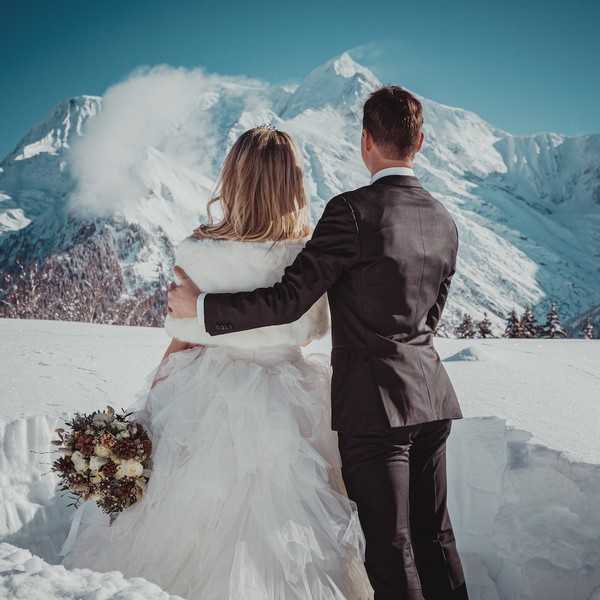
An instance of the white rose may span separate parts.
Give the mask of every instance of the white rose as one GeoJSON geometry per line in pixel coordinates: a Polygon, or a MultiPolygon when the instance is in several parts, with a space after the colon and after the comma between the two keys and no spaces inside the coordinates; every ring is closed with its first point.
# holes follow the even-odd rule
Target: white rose
{"type": "Polygon", "coordinates": [[[75,463],[74,462],[75,470],[79,473],[83,473],[87,471],[89,467],[88,468],[88,464],[86,460],[82,460],[84,461],[79,461],[75,463]]]}
{"type": "Polygon", "coordinates": [[[108,447],[107,447],[101,444],[96,444],[94,451],[95,455],[99,457],[106,458],[110,457],[111,451],[108,447]]]}
{"type": "Polygon", "coordinates": [[[82,455],[80,451],[76,451],[71,455],[71,459],[74,465],[76,471],[81,473],[87,471],[89,467],[89,463],[87,459],[82,455]]]}
{"type": "Polygon", "coordinates": [[[133,459],[129,459],[121,462],[118,466],[116,471],[115,476],[118,479],[125,477],[131,477],[135,478],[141,476],[143,472],[143,468],[142,464],[138,461],[133,459]]]}
{"type": "Polygon", "coordinates": [[[89,467],[91,471],[96,472],[105,464],[109,461],[105,458],[98,456],[92,456],[90,459],[89,463],[89,467]]]}

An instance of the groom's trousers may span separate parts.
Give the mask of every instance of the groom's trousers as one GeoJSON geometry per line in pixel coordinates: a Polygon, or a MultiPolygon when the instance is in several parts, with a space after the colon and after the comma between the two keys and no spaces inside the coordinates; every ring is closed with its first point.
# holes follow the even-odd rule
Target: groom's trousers
{"type": "Polygon", "coordinates": [[[366,569],[375,593],[375,600],[464,600],[468,597],[461,564],[447,508],[446,442],[451,426],[450,419],[391,429],[383,433],[359,435],[339,432],[339,446],[342,459],[342,471],[349,497],[356,502],[362,527],[366,538],[366,569]]]}

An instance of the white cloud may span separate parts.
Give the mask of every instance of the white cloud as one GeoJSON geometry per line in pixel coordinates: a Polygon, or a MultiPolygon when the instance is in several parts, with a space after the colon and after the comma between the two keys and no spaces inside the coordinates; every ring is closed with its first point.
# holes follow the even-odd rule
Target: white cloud
{"type": "Polygon", "coordinates": [[[248,79],[207,74],[200,69],[175,68],[165,65],[135,70],[126,80],[109,88],[104,95],[102,111],[88,123],[86,134],[73,145],[71,163],[73,173],[77,181],[77,188],[73,196],[73,207],[98,214],[124,212],[128,203],[135,202],[147,193],[148,186],[143,180],[145,171],[143,167],[151,148],[157,149],[176,164],[215,175],[214,157],[218,152],[217,132],[213,122],[215,111],[209,108],[221,101],[220,90],[227,87],[227,97],[236,96],[237,89],[242,105],[253,104],[263,101],[260,92],[267,85],[248,79]]]}

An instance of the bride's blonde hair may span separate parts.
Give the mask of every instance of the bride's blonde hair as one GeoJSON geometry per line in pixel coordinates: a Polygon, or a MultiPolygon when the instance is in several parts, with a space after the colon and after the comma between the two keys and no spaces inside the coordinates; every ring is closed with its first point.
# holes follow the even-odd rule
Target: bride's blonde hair
{"type": "Polygon", "coordinates": [[[295,145],[290,135],[269,126],[261,126],[249,130],[242,134],[226,156],[220,177],[216,195],[210,200],[207,207],[208,223],[198,228],[195,233],[197,237],[241,240],[248,241],[277,241],[304,237],[308,232],[308,207],[303,182],[303,173],[295,145]],[[219,201],[224,216],[218,223],[214,222],[210,206],[219,201]]]}

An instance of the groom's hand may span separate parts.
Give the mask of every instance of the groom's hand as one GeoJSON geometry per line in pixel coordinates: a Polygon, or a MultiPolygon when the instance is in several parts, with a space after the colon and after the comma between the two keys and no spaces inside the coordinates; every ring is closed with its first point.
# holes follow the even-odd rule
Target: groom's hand
{"type": "Polygon", "coordinates": [[[168,292],[168,311],[171,316],[177,318],[197,318],[197,301],[200,291],[182,268],[175,266],[175,272],[182,283],[178,286],[172,283],[168,292]]]}

